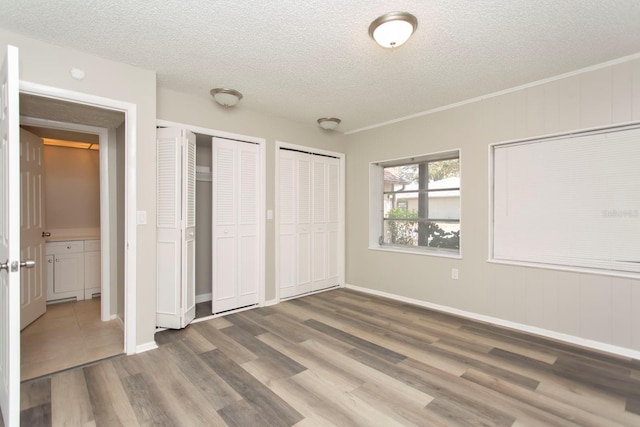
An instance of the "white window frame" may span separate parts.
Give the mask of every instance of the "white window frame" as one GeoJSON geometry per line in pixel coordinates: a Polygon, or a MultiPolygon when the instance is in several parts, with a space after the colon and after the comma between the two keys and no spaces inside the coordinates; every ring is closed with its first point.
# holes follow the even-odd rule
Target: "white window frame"
{"type": "Polygon", "coordinates": [[[371,162],[369,166],[369,244],[368,249],[390,252],[414,254],[458,259],[462,259],[462,181],[462,152],[460,148],[450,150],[386,160],[371,162]],[[383,174],[384,168],[414,163],[430,162],[455,158],[457,155],[460,165],[460,246],[457,252],[447,249],[427,247],[415,247],[395,245],[384,245],[379,241],[383,224],[384,208],[383,204],[384,184],[383,174]]]}

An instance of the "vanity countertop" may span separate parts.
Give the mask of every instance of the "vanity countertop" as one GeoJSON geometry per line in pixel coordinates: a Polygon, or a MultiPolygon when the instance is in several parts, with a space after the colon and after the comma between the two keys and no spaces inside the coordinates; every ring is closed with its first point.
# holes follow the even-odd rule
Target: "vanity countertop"
{"type": "Polygon", "coordinates": [[[99,235],[75,235],[71,236],[59,235],[53,236],[53,235],[46,238],[46,242],[50,242],[71,241],[76,241],[97,240],[101,239],[99,235]]]}

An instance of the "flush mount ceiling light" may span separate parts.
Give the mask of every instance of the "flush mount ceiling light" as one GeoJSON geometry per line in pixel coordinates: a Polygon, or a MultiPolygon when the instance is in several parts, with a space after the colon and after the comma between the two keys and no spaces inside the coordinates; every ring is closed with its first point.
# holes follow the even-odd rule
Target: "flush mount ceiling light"
{"type": "Polygon", "coordinates": [[[326,118],[321,118],[317,120],[318,123],[320,127],[326,130],[334,130],[341,122],[341,120],[337,118],[331,117],[324,117],[326,118]]]}
{"type": "Polygon", "coordinates": [[[417,18],[412,14],[405,12],[390,12],[379,17],[372,22],[369,27],[369,33],[370,37],[383,47],[388,48],[395,48],[400,46],[406,42],[417,28],[417,18]]]}
{"type": "Polygon", "coordinates": [[[230,107],[234,106],[242,99],[243,95],[238,91],[233,89],[219,88],[213,88],[210,92],[215,101],[222,106],[226,107],[230,107]]]}

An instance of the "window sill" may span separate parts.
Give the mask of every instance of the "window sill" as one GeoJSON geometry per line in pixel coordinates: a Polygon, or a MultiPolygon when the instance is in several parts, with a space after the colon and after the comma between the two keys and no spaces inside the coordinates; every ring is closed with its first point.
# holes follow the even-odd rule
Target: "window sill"
{"type": "Polygon", "coordinates": [[[387,252],[401,253],[417,255],[440,257],[444,258],[457,259],[462,259],[461,253],[455,253],[443,251],[427,249],[417,249],[413,250],[411,249],[398,247],[388,246],[381,246],[377,245],[375,246],[369,246],[368,249],[373,250],[387,252]]]}

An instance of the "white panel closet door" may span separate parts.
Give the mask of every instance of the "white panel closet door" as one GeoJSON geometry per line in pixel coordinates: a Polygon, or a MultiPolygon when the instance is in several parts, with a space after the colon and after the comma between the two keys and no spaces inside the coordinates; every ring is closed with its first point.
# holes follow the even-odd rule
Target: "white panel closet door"
{"type": "Polygon", "coordinates": [[[212,155],[213,202],[212,207],[212,313],[217,313],[258,303],[259,267],[258,195],[259,187],[259,155],[258,146],[254,144],[214,137],[212,155]]]}
{"type": "Polygon", "coordinates": [[[340,256],[339,246],[340,170],[340,159],[289,150],[279,149],[279,224],[278,285],[281,299],[328,288],[339,284],[340,256]]]}

